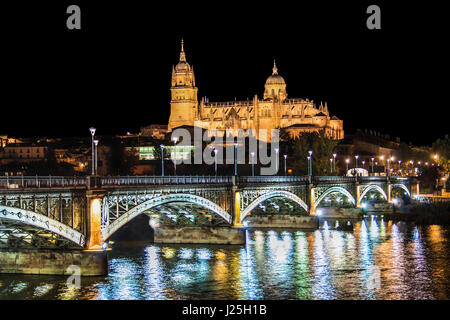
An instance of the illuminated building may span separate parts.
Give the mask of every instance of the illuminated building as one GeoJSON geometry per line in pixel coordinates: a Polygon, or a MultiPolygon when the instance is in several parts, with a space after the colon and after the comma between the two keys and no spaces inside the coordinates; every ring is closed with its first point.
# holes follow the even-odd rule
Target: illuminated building
{"type": "MultiPolygon", "coordinates": [[[[269,130],[279,128],[284,128],[292,138],[304,132],[312,132],[322,130],[330,137],[334,139],[344,139],[343,121],[329,114],[327,103],[317,106],[314,102],[307,99],[293,98],[288,98],[285,79],[278,72],[275,62],[273,66],[272,73],[266,80],[264,94],[261,100],[256,94],[252,100],[242,101],[212,102],[205,96],[198,102],[197,91],[193,67],[187,62],[182,41],[179,63],[172,69],[171,96],[171,110],[168,129],[170,131],[181,126],[198,126],[204,129],[216,129],[223,134],[225,130],[234,130],[233,135],[237,136],[237,129],[254,129],[258,135],[259,130],[269,130]]],[[[261,136],[257,136],[260,140],[266,140],[261,136]]]]}

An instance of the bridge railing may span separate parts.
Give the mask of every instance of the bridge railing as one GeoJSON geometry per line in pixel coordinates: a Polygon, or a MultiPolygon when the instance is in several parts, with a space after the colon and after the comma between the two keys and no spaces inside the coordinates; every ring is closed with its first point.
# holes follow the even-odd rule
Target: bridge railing
{"type": "Polygon", "coordinates": [[[86,186],[87,181],[86,177],[58,176],[2,176],[0,179],[0,188],[14,189],[15,188],[41,188],[64,187],[73,187],[86,186]]]}
{"type": "MultiPolygon", "coordinates": [[[[386,176],[358,176],[358,180],[362,182],[379,181],[385,182],[388,181],[388,177],[386,176]]],[[[390,178],[392,178],[391,176],[390,178]]]]}
{"type": "Polygon", "coordinates": [[[320,183],[345,183],[354,182],[356,181],[356,177],[338,176],[314,176],[313,179],[315,184],[320,183]]]}
{"type": "MultiPolygon", "coordinates": [[[[96,177],[52,176],[0,176],[0,188],[14,189],[15,188],[41,188],[64,187],[89,187],[89,185],[98,187],[105,186],[132,185],[161,185],[206,184],[232,184],[234,176],[110,176],[96,177]]],[[[360,177],[332,176],[314,176],[313,180],[315,184],[320,183],[350,183],[358,181],[363,182],[387,181],[396,182],[405,182],[409,179],[406,177],[360,177]]],[[[238,176],[236,182],[241,183],[306,183],[308,180],[308,176],[238,176]]]]}
{"type": "Polygon", "coordinates": [[[408,177],[404,177],[390,176],[389,179],[392,182],[405,182],[409,180],[409,178],[408,177]]]}
{"type": "Polygon", "coordinates": [[[296,182],[303,183],[308,181],[308,176],[239,176],[238,181],[241,183],[290,183],[290,182],[294,183],[296,182]]]}
{"type": "Polygon", "coordinates": [[[100,177],[100,186],[133,185],[167,185],[190,184],[217,184],[232,183],[232,176],[114,176],[110,177],[100,177]]]}

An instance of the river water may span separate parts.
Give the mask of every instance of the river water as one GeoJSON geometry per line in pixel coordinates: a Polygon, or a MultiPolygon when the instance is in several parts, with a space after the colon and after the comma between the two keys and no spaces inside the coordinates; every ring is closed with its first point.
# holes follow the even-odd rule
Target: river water
{"type": "Polygon", "coordinates": [[[420,227],[404,223],[369,219],[356,223],[353,232],[322,229],[311,231],[295,229],[259,229],[247,231],[247,244],[242,246],[198,245],[165,245],[126,243],[116,246],[109,254],[109,275],[105,277],[82,278],[80,288],[67,288],[65,276],[0,275],[0,299],[450,299],[450,228],[436,225],[420,227]]]}

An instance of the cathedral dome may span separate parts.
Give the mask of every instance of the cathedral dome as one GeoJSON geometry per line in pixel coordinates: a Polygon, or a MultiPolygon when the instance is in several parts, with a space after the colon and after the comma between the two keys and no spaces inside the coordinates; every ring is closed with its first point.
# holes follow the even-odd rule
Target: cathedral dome
{"type": "Polygon", "coordinates": [[[266,83],[267,84],[285,84],[285,82],[284,78],[277,74],[276,75],[272,75],[267,78],[266,83]]]}
{"type": "Polygon", "coordinates": [[[277,68],[275,62],[274,63],[273,71],[272,75],[267,78],[266,83],[267,84],[279,84],[284,85],[286,84],[284,78],[279,75],[278,74],[277,68]]]}

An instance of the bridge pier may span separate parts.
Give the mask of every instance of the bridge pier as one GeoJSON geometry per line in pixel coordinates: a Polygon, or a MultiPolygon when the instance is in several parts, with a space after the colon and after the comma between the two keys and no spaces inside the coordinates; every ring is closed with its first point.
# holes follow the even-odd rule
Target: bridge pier
{"type": "Polygon", "coordinates": [[[360,208],[361,206],[360,202],[361,198],[361,187],[359,183],[357,181],[356,184],[356,208],[360,208]]]}
{"type": "Polygon", "coordinates": [[[307,197],[307,203],[309,210],[309,214],[310,216],[314,216],[316,215],[315,208],[315,188],[312,184],[308,184],[307,197]]]}
{"type": "Polygon", "coordinates": [[[288,228],[311,229],[317,229],[319,225],[319,221],[317,216],[307,216],[288,214],[277,214],[269,215],[251,215],[247,217],[248,226],[254,228],[288,228]]]}
{"type": "Polygon", "coordinates": [[[411,188],[412,190],[411,189],[411,194],[420,195],[420,185],[418,182],[415,186],[415,188],[411,188]]]}
{"type": "Polygon", "coordinates": [[[233,186],[232,189],[232,209],[233,227],[235,228],[242,227],[241,218],[241,190],[237,186],[233,186]]]}
{"type": "Polygon", "coordinates": [[[108,271],[107,258],[106,251],[70,250],[40,249],[0,249],[0,273],[19,274],[65,275],[72,275],[75,271],[79,271],[79,276],[99,276],[106,275],[108,271]]]}
{"type": "Polygon", "coordinates": [[[387,201],[388,203],[392,203],[392,186],[390,182],[387,182],[387,201]]]}
{"type": "Polygon", "coordinates": [[[154,243],[181,244],[245,244],[245,228],[238,228],[227,226],[161,226],[154,228],[154,243]]]}
{"type": "Polygon", "coordinates": [[[86,250],[103,250],[102,246],[103,242],[102,240],[101,223],[101,199],[98,194],[90,190],[88,190],[86,195],[87,199],[87,233],[87,237],[86,250]]]}

